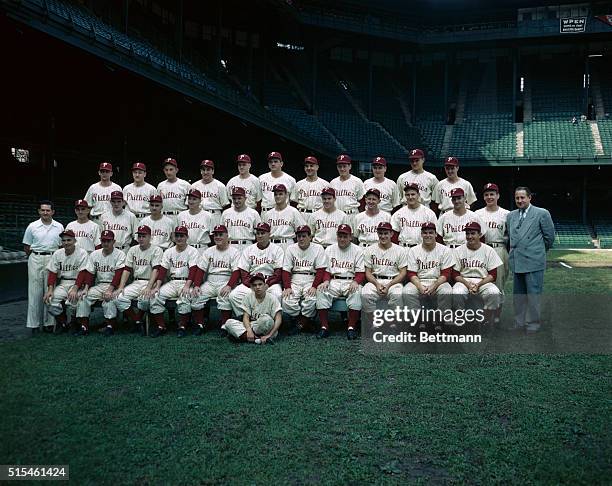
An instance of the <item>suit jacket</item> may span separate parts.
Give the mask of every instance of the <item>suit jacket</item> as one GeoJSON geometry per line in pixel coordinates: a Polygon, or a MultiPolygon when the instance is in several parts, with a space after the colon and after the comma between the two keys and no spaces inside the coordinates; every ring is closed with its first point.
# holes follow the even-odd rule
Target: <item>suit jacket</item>
{"type": "Polygon", "coordinates": [[[546,251],[552,248],[555,236],[554,224],[548,210],[531,205],[523,222],[519,228],[520,216],[519,208],[509,213],[507,219],[510,249],[509,258],[510,267],[514,273],[526,273],[545,270],[546,266],[546,251]]]}

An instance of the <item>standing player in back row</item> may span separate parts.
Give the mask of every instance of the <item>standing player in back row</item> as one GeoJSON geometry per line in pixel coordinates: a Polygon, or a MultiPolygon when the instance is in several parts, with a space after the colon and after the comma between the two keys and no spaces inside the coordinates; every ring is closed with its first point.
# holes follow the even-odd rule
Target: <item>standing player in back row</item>
{"type": "Polygon", "coordinates": [[[464,179],[458,177],[459,163],[458,158],[452,157],[447,157],[445,161],[444,166],[447,177],[439,182],[436,186],[433,196],[433,200],[437,203],[440,214],[453,209],[453,204],[451,200],[451,190],[458,188],[464,192],[465,198],[466,208],[468,208],[477,200],[471,183],[464,179]]]}
{"type": "Polygon", "coordinates": [[[342,211],[347,215],[348,223],[353,228],[354,218],[359,211],[361,202],[365,192],[363,183],[361,179],[351,174],[351,157],[345,154],[342,154],[337,157],[336,163],[339,176],[335,178],[331,181],[330,185],[335,191],[336,203],[336,207],[342,211]]]}
{"type": "Polygon", "coordinates": [[[290,175],[282,171],[283,163],[282,155],[278,152],[272,152],[268,154],[268,164],[270,169],[269,173],[264,174],[259,177],[262,195],[261,210],[261,217],[264,218],[266,212],[275,206],[274,193],[273,189],[276,185],[283,184],[286,188],[288,194],[291,194],[295,187],[296,183],[295,179],[290,175]]]}
{"type": "Polygon", "coordinates": [[[157,189],[163,200],[163,214],[169,217],[173,221],[173,226],[177,226],[178,214],[187,209],[186,201],[188,193],[190,189],[190,183],[177,177],[178,169],[177,161],[173,158],[168,158],[164,160],[163,169],[166,179],[158,184],[157,189]]]}
{"type": "Polygon", "coordinates": [[[123,192],[126,203],[126,208],[134,214],[138,223],[150,214],[149,201],[151,196],[156,195],[157,191],[155,187],[145,181],[146,173],[146,165],[141,162],[137,162],[132,165],[132,172],[133,182],[125,186],[123,192]]]}
{"type": "Polygon", "coordinates": [[[425,157],[424,152],[420,149],[412,149],[409,156],[411,166],[411,170],[400,175],[397,181],[397,187],[401,202],[406,203],[404,189],[406,184],[415,184],[419,187],[420,203],[429,209],[438,180],[437,177],[433,174],[424,170],[425,157]]]}
{"type": "Polygon", "coordinates": [[[246,206],[255,210],[258,204],[262,199],[261,186],[259,179],[254,175],[250,173],[251,163],[251,159],[249,155],[245,154],[241,154],[236,159],[238,171],[238,175],[231,178],[226,185],[228,199],[231,200],[234,189],[237,187],[244,189],[246,196],[246,206]]]}
{"type": "Polygon", "coordinates": [[[374,177],[367,179],[364,183],[364,187],[365,191],[372,189],[377,189],[380,194],[380,198],[379,209],[384,212],[391,214],[394,208],[400,206],[401,202],[401,194],[397,191],[397,186],[395,182],[385,177],[387,167],[387,163],[385,157],[376,157],[372,162],[371,166],[373,175],[374,177]]]}
{"type": "Polygon", "coordinates": [[[103,213],[111,210],[110,197],[112,192],[117,191],[121,191],[121,187],[111,181],[113,170],[112,164],[108,162],[100,163],[98,172],[100,181],[91,185],[87,191],[84,198],[91,208],[90,219],[100,225],[100,218],[103,213]]]}
{"type": "Polygon", "coordinates": [[[296,202],[298,211],[301,213],[305,221],[310,224],[310,220],[313,213],[322,207],[322,203],[321,194],[323,189],[329,186],[328,182],[318,176],[319,162],[314,156],[309,156],[304,159],[304,169],[306,177],[298,182],[290,196],[291,201],[296,202]]]}
{"type": "Polygon", "coordinates": [[[202,196],[201,203],[202,209],[211,215],[211,229],[220,224],[222,211],[230,206],[230,202],[227,194],[227,190],[224,184],[218,180],[214,178],[215,166],[213,160],[203,160],[200,165],[201,180],[197,181],[192,185],[192,189],[199,190],[202,196]]]}

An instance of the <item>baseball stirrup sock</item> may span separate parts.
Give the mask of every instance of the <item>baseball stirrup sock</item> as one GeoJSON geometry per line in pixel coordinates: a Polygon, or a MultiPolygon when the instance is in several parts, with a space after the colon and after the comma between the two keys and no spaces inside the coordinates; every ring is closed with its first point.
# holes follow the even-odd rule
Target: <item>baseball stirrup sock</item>
{"type": "Polygon", "coordinates": [[[327,329],[329,325],[328,318],[328,310],[326,309],[321,309],[317,312],[319,313],[319,317],[322,329],[327,329]]]}
{"type": "Polygon", "coordinates": [[[204,325],[204,311],[205,310],[202,309],[198,310],[193,310],[192,312],[194,323],[197,325],[204,325]]]}
{"type": "Polygon", "coordinates": [[[220,324],[223,325],[224,325],[229,318],[231,318],[231,310],[221,310],[221,320],[220,324]]]}
{"type": "Polygon", "coordinates": [[[349,309],[348,312],[348,328],[352,328],[354,329],[360,317],[360,311],[356,310],[349,309]]]}

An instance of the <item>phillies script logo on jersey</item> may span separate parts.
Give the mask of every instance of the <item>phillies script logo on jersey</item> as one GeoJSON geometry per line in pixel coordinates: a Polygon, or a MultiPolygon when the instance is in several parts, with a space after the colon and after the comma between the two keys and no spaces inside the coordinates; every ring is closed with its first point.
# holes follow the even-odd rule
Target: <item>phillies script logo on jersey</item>
{"type": "Polygon", "coordinates": [[[339,197],[344,196],[349,197],[356,198],[356,192],[348,189],[336,189],[336,197],[339,197]]]}
{"type": "Polygon", "coordinates": [[[218,192],[210,192],[207,190],[200,190],[202,195],[202,199],[206,198],[210,198],[214,199],[218,197],[218,192]]]}
{"type": "Polygon", "coordinates": [[[246,196],[250,196],[253,195],[253,191],[250,189],[245,187],[234,185],[229,187],[229,192],[230,194],[233,192],[234,188],[239,187],[243,188],[245,191],[246,196]]]}
{"type": "Polygon", "coordinates": [[[266,265],[272,265],[277,262],[273,259],[269,258],[266,256],[259,257],[255,255],[250,255],[248,259],[251,266],[266,265]]]}
{"type": "Polygon", "coordinates": [[[450,223],[445,223],[444,225],[444,229],[446,233],[450,233],[463,232],[467,223],[461,223],[457,225],[454,225],[450,223]]]}
{"type": "Polygon", "coordinates": [[[251,224],[247,221],[239,220],[225,219],[225,226],[228,227],[238,227],[251,228],[251,224]]]}
{"type": "Polygon", "coordinates": [[[183,193],[177,193],[173,191],[169,191],[167,192],[160,191],[162,195],[163,199],[184,199],[187,192],[183,193]]]}
{"type": "Polygon", "coordinates": [[[314,267],[314,261],[311,260],[301,259],[295,257],[294,256],[292,260],[293,266],[293,267],[310,268],[314,267]]]}
{"type": "Polygon", "coordinates": [[[419,258],[416,259],[417,266],[419,270],[433,269],[439,267],[440,265],[439,261],[434,260],[430,261],[423,261],[419,258]]]}
{"type": "Polygon", "coordinates": [[[188,262],[184,260],[176,260],[172,258],[170,258],[170,263],[172,267],[173,268],[177,269],[182,268],[188,268],[188,262]]]}
{"type": "Polygon", "coordinates": [[[362,224],[359,224],[358,229],[363,233],[377,233],[377,229],[378,223],[377,223],[373,225],[368,225],[364,223],[360,223],[362,224]]]}
{"type": "Polygon", "coordinates": [[[132,268],[136,267],[137,266],[149,266],[150,264],[150,260],[145,258],[139,258],[135,255],[133,255],[132,258],[132,268]]]}
{"type": "Polygon", "coordinates": [[[262,181],[261,183],[261,187],[262,191],[267,192],[272,192],[275,184],[270,185],[270,184],[265,181],[262,181]]]}
{"type": "Polygon", "coordinates": [[[107,264],[103,264],[99,262],[94,262],[94,268],[97,274],[98,272],[107,273],[114,272],[115,270],[114,266],[112,265],[107,264]]]}
{"type": "Polygon", "coordinates": [[[460,261],[462,267],[465,268],[481,268],[486,269],[486,264],[483,262],[476,259],[461,258],[460,261]]]}
{"type": "Polygon", "coordinates": [[[291,226],[291,222],[282,218],[278,218],[280,219],[269,219],[268,222],[272,227],[279,226],[291,226]]]}
{"type": "Polygon", "coordinates": [[[79,264],[77,263],[70,264],[65,262],[59,262],[58,265],[60,271],[65,272],[78,271],[80,268],[79,264]]]}
{"type": "Polygon", "coordinates": [[[152,232],[152,236],[161,236],[165,238],[168,238],[169,236],[169,232],[165,231],[162,229],[153,229],[152,232]]]}
{"type": "Polygon", "coordinates": [[[300,198],[313,197],[320,196],[321,194],[321,190],[311,189],[306,190],[301,188],[298,190],[298,194],[300,198]]]}
{"type": "Polygon", "coordinates": [[[395,262],[385,257],[378,257],[374,255],[372,255],[371,259],[371,263],[375,265],[382,266],[388,266],[390,267],[397,266],[397,262],[395,262]]]}
{"type": "Polygon", "coordinates": [[[107,221],[104,221],[103,224],[105,230],[120,231],[128,231],[128,227],[119,223],[111,223],[107,221]]]}
{"type": "Polygon", "coordinates": [[[231,262],[228,262],[224,260],[216,260],[215,258],[211,256],[208,260],[211,267],[224,269],[231,270],[231,262]]]}
{"type": "Polygon", "coordinates": [[[502,223],[498,223],[494,221],[488,221],[488,227],[492,229],[496,229],[503,230],[504,228],[504,224],[502,223]]]}
{"type": "Polygon", "coordinates": [[[185,221],[181,221],[181,225],[184,226],[189,229],[193,229],[195,228],[199,229],[205,227],[205,225],[202,225],[200,224],[196,221],[187,222],[185,221]]]}
{"type": "Polygon", "coordinates": [[[139,201],[148,202],[151,195],[147,194],[133,194],[129,192],[125,194],[125,197],[126,201],[139,201]]]}
{"type": "Polygon", "coordinates": [[[339,260],[333,257],[330,260],[330,266],[333,268],[345,269],[353,271],[355,266],[355,262],[354,261],[344,260],[339,260]]]}
{"type": "Polygon", "coordinates": [[[93,232],[89,232],[89,233],[84,230],[73,230],[75,234],[75,238],[83,238],[92,239],[92,241],[94,237],[94,233],[93,232]]]}
{"type": "Polygon", "coordinates": [[[318,219],[315,222],[316,229],[322,229],[335,228],[340,224],[337,222],[332,220],[328,221],[325,221],[318,219]]]}
{"type": "Polygon", "coordinates": [[[399,220],[400,226],[403,227],[415,228],[419,228],[423,225],[423,221],[415,220],[408,220],[408,219],[404,217],[400,217],[399,220]]]}
{"type": "Polygon", "coordinates": [[[94,193],[92,197],[94,202],[109,201],[110,201],[110,194],[102,194],[94,193]]]}

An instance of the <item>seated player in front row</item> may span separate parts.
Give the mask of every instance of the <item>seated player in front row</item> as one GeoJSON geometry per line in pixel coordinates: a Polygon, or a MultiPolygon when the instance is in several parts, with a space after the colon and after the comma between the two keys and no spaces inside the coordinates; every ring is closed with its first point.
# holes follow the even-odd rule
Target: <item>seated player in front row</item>
{"type": "Polygon", "coordinates": [[[252,292],[247,293],[242,302],[243,312],[242,322],[236,319],[229,319],[222,325],[222,329],[226,331],[231,338],[246,342],[253,342],[259,344],[273,344],[282,322],[282,313],[281,306],[277,298],[267,291],[267,287],[264,276],[260,273],[249,276],[252,292]]]}

